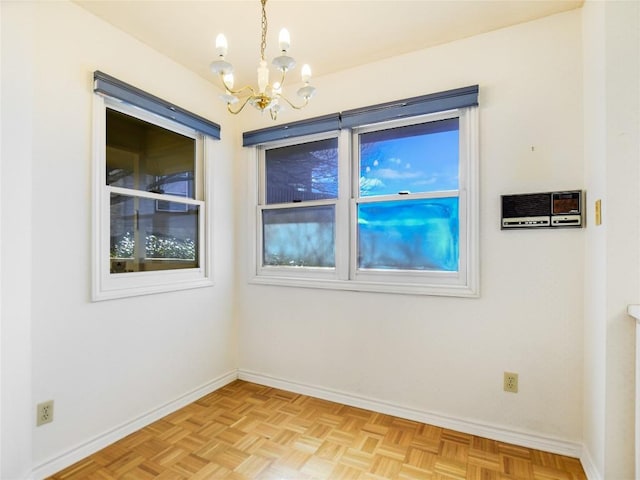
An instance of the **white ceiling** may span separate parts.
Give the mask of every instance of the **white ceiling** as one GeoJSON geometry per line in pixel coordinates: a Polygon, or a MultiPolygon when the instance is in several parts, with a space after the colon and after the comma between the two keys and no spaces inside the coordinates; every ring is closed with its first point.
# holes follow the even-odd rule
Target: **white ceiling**
{"type": "MultiPolygon", "coordinates": [[[[363,64],[440,44],[581,7],[583,0],[332,0],[270,0],[267,4],[268,30],[266,55],[269,60],[278,54],[278,31],[285,26],[291,33],[291,54],[300,64],[309,63],[316,77],[363,64]]],[[[215,36],[224,32],[230,44],[227,58],[234,66],[237,85],[254,83],[260,45],[260,0],[107,0],[75,0],[77,4],[214,83],[218,80],[209,70],[209,63],[215,59],[215,36]]]]}

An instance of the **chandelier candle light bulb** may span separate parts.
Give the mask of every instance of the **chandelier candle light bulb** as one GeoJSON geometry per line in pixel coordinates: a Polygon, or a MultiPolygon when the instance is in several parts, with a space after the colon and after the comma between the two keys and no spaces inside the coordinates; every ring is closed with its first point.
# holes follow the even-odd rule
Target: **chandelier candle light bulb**
{"type": "Polygon", "coordinates": [[[285,28],[284,28],[280,30],[279,37],[279,46],[282,53],[286,53],[290,47],[290,35],[287,29],[285,28]]]}
{"type": "Polygon", "coordinates": [[[301,77],[302,81],[306,84],[308,84],[311,77],[311,69],[309,65],[308,64],[304,64],[301,70],[301,77]]]}
{"type": "Polygon", "coordinates": [[[219,56],[224,59],[227,53],[228,49],[228,45],[227,40],[223,33],[221,33],[217,35],[216,40],[216,50],[219,56]]]}
{"type": "Polygon", "coordinates": [[[289,31],[283,28],[279,34],[279,47],[281,55],[273,59],[272,64],[280,73],[279,80],[271,85],[269,81],[269,67],[265,57],[267,29],[266,4],[267,0],[260,0],[262,11],[260,59],[257,71],[258,89],[249,85],[234,90],[233,65],[225,60],[228,50],[227,38],[222,34],[217,35],[215,45],[216,52],[219,58],[211,63],[210,67],[213,73],[218,75],[225,91],[220,97],[227,105],[227,110],[233,114],[239,114],[248,102],[262,112],[268,110],[272,119],[276,120],[278,112],[282,110],[285,103],[294,109],[301,109],[305,107],[315,92],[315,88],[309,84],[311,76],[311,68],[306,64],[302,67],[301,76],[304,86],[297,91],[298,96],[304,100],[302,104],[295,104],[283,94],[283,88],[287,72],[295,67],[296,63],[294,59],[287,55],[291,43],[289,31]],[[234,110],[231,106],[240,101],[240,106],[234,110]]]}

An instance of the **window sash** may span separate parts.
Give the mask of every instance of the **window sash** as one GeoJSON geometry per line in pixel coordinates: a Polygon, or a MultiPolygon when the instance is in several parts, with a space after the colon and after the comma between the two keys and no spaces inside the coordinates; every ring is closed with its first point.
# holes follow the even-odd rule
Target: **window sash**
{"type": "MultiPolygon", "coordinates": [[[[266,150],[275,149],[295,145],[300,145],[338,137],[338,197],[340,194],[340,183],[341,179],[340,170],[340,137],[335,131],[323,133],[283,140],[273,142],[267,145],[262,145],[255,147],[258,154],[257,162],[258,162],[258,205],[267,205],[267,189],[266,166],[266,150]]],[[[318,200],[306,200],[300,203],[309,205],[318,200]]],[[[290,203],[283,203],[279,204],[268,204],[273,206],[282,205],[293,205],[290,203]]],[[[330,201],[333,199],[327,199],[330,201]]]]}
{"type": "Polygon", "coordinates": [[[337,214],[338,200],[317,200],[301,203],[295,203],[260,205],[257,208],[257,231],[258,239],[256,252],[257,256],[257,269],[260,275],[275,276],[305,277],[310,274],[323,278],[337,278],[337,270],[336,266],[296,266],[274,265],[266,265],[264,257],[264,235],[263,212],[271,210],[290,210],[332,206],[334,209],[334,261],[337,265],[338,246],[337,245],[337,214]]]}
{"type": "MultiPolygon", "coordinates": [[[[457,175],[457,183],[450,182],[449,189],[459,189],[461,180],[460,163],[460,140],[459,111],[456,110],[398,120],[390,121],[358,128],[352,130],[354,148],[352,153],[353,161],[353,196],[360,199],[365,198],[379,198],[391,195],[402,195],[424,193],[436,193],[444,190],[425,188],[410,181],[398,184],[396,182],[398,188],[388,193],[377,193],[374,186],[372,191],[365,193],[360,183],[362,178],[370,178],[370,174],[374,176],[376,167],[372,167],[372,173],[362,171],[363,155],[363,143],[368,146],[370,142],[362,142],[363,137],[380,133],[387,137],[383,141],[393,140],[391,143],[383,143],[381,148],[406,148],[407,130],[424,130],[421,135],[414,137],[413,142],[417,141],[429,147],[434,148],[438,141],[438,137],[432,135],[439,135],[446,131],[457,131],[458,150],[454,165],[446,161],[441,163],[444,167],[455,166],[457,175]],[[448,122],[456,119],[457,128],[442,130],[441,122],[448,122]]],[[[411,157],[407,161],[412,164],[419,159],[411,157]]],[[[453,152],[450,152],[450,159],[453,159],[453,152]]],[[[435,171],[434,173],[444,173],[435,171]]],[[[393,178],[390,183],[394,183],[393,178]]]]}
{"type": "MultiPolygon", "coordinates": [[[[201,265],[200,255],[202,251],[201,244],[205,238],[205,232],[203,232],[205,211],[203,202],[192,203],[182,202],[185,208],[186,218],[182,212],[171,212],[178,214],[170,221],[183,223],[182,227],[189,227],[190,218],[193,214],[188,212],[188,206],[196,207],[197,222],[196,229],[196,247],[195,258],[191,259],[176,257],[170,257],[147,256],[147,241],[143,234],[157,235],[164,236],[162,231],[158,232],[150,231],[143,227],[150,227],[143,218],[156,214],[157,208],[150,212],[137,210],[142,207],[137,200],[151,200],[154,204],[159,199],[123,192],[111,192],[107,194],[111,201],[115,195],[132,200],[136,209],[130,212],[130,216],[125,218],[131,219],[128,225],[124,224],[127,231],[133,235],[134,240],[133,255],[129,257],[111,257],[112,240],[114,233],[111,229],[114,220],[113,216],[109,215],[109,267],[111,275],[115,274],[119,275],[141,271],[166,271],[176,269],[198,269],[201,265]],[[137,267],[139,262],[146,267],[142,270],[134,270],[134,272],[111,272],[112,262],[119,259],[132,261],[137,267]],[[160,263],[168,265],[172,262],[179,266],[172,268],[162,268],[150,269],[145,266],[160,263]],[[183,219],[187,219],[186,225],[179,219],[183,219]],[[185,266],[190,263],[196,263],[194,265],[185,266]],[[142,214],[143,221],[140,220],[142,214]]],[[[111,210],[114,205],[110,202],[111,210]]]]}
{"type": "MultiPolygon", "coordinates": [[[[102,99],[102,103],[106,109],[110,109],[131,116],[173,132],[191,138],[195,140],[194,179],[194,199],[202,199],[204,196],[204,180],[205,176],[204,167],[204,141],[205,137],[201,134],[189,128],[158,116],[132,105],[123,104],[114,99],[107,97],[97,97],[102,99]]],[[[106,172],[106,156],[103,160],[105,167],[105,173],[103,176],[101,185],[107,185],[106,172]]],[[[105,146],[106,144],[106,124],[101,135],[105,136],[105,146]]],[[[178,199],[183,197],[175,196],[178,199]]],[[[143,190],[137,190],[136,191],[143,192],[143,190]]],[[[115,186],[111,188],[119,188],[115,186]]]]}
{"type": "MultiPolygon", "coordinates": [[[[391,281],[402,284],[430,284],[435,283],[450,286],[462,285],[466,280],[468,268],[467,263],[468,255],[466,246],[468,206],[466,191],[459,191],[449,197],[437,195],[416,195],[412,198],[443,198],[458,197],[459,231],[458,235],[459,247],[458,271],[424,270],[390,269],[360,268],[358,264],[358,237],[357,210],[359,204],[378,203],[367,198],[364,202],[354,199],[351,202],[351,217],[355,220],[350,224],[351,234],[351,251],[355,252],[350,259],[350,278],[355,281],[379,283],[383,283],[391,281]]],[[[385,201],[399,201],[396,197],[394,199],[385,201]]]]}
{"type": "Polygon", "coordinates": [[[383,197],[353,199],[351,203],[351,209],[353,221],[350,225],[353,252],[350,273],[351,278],[365,277],[384,276],[385,273],[395,272],[395,276],[401,273],[408,273],[413,278],[417,275],[425,277],[434,274],[440,276],[445,270],[429,269],[412,269],[392,268],[378,269],[370,267],[365,268],[358,265],[358,260],[361,256],[359,239],[360,241],[359,207],[362,205],[374,204],[407,203],[415,203],[416,200],[435,199],[458,199],[458,265],[456,271],[447,271],[451,273],[459,272],[461,267],[461,257],[462,253],[460,245],[463,220],[466,219],[466,210],[463,210],[460,191],[450,191],[448,192],[437,192],[426,194],[387,196],[383,197]],[[378,272],[371,275],[368,274],[378,272]]]}
{"type": "Polygon", "coordinates": [[[308,203],[316,200],[337,199],[338,195],[338,159],[337,138],[333,135],[321,140],[317,139],[291,145],[264,148],[264,160],[262,164],[265,172],[264,189],[264,204],[274,204],[308,203]],[[322,158],[320,154],[327,151],[331,152],[330,158],[322,158]],[[313,174],[319,170],[325,174],[316,176],[313,174]]]}

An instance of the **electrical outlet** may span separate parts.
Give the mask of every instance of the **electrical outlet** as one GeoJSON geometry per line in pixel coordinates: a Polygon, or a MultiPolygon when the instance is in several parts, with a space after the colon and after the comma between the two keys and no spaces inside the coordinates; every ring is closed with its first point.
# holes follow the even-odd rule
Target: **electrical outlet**
{"type": "Polygon", "coordinates": [[[504,372],[504,392],[518,393],[518,374],[511,372],[504,372]]]}
{"type": "Polygon", "coordinates": [[[39,403],[37,406],[37,412],[36,425],[39,426],[53,421],[54,413],[54,400],[50,400],[45,402],[39,403]]]}

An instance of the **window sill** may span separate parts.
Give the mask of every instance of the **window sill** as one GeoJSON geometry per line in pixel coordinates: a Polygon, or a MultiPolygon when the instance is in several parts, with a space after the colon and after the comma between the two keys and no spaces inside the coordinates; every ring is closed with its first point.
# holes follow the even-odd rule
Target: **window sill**
{"type": "MultiPolygon", "coordinates": [[[[199,288],[211,287],[215,284],[210,278],[199,275],[195,278],[193,272],[190,279],[184,270],[162,272],[160,275],[156,272],[138,272],[123,274],[116,274],[108,275],[111,277],[92,292],[92,302],[140,296],[199,288]],[[144,280],[148,280],[145,284],[144,280]]],[[[197,268],[194,272],[198,272],[197,268]]]]}
{"type": "Polygon", "coordinates": [[[479,298],[479,289],[470,286],[421,284],[370,282],[348,280],[324,279],[309,279],[280,276],[255,276],[249,280],[249,284],[306,288],[348,291],[380,293],[416,295],[441,296],[469,298],[479,298]]]}

